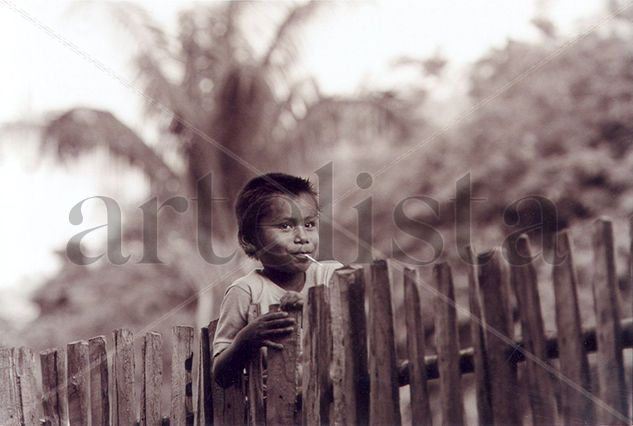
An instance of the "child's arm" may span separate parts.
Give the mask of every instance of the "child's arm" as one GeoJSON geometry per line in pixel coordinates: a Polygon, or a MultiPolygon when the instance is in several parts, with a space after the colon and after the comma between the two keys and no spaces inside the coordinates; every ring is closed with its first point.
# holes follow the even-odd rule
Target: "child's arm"
{"type": "Polygon", "coordinates": [[[283,345],[272,341],[271,338],[284,335],[293,331],[295,321],[293,318],[289,318],[287,312],[269,312],[248,324],[238,332],[233,341],[229,346],[215,357],[213,365],[213,375],[220,386],[227,387],[232,384],[238,372],[242,370],[252,353],[263,346],[267,346],[276,349],[282,349],[283,345]]]}

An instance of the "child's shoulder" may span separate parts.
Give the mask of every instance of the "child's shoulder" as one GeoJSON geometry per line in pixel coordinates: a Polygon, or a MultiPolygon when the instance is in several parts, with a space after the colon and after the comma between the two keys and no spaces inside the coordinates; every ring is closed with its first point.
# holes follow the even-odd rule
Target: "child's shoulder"
{"type": "Polygon", "coordinates": [[[236,288],[246,292],[246,293],[251,294],[253,293],[253,288],[256,286],[261,286],[261,282],[264,278],[258,273],[256,269],[254,269],[247,274],[237,279],[230,284],[226,289],[225,293],[228,293],[232,289],[236,288]]]}

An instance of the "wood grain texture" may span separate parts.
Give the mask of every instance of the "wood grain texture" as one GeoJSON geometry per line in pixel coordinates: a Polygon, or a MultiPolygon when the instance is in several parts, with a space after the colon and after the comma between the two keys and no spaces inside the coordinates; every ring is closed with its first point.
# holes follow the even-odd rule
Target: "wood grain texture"
{"type": "Polygon", "coordinates": [[[19,391],[15,374],[13,354],[11,348],[0,348],[0,424],[9,426],[20,425],[22,420],[20,405],[19,391]]]}
{"type": "MultiPolygon", "coordinates": [[[[226,388],[222,388],[213,378],[212,383],[213,419],[213,424],[219,426],[238,426],[245,425],[247,420],[247,409],[245,399],[245,393],[243,375],[240,373],[235,379],[232,385],[226,388]]],[[[217,328],[217,319],[210,323],[208,328],[210,341],[212,342],[217,328]]]]}
{"type": "Polygon", "coordinates": [[[109,389],[109,384],[108,361],[106,346],[106,341],[104,336],[97,336],[88,340],[90,368],[90,390],[92,426],[109,426],[110,422],[109,389]]]}
{"type": "Polygon", "coordinates": [[[60,424],[65,425],[69,422],[68,412],[67,387],[67,357],[65,348],[59,348],[56,359],[57,364],[56,368],[57,372],[57,384],[58,386],[57,391],[58,405],[60,417],[60,424]]]}
{"type": "Polygon", "coordinates": [[[538,287],[537,276],[527,236],[521,235],[509,249],[512,286],[515,292],[521,320],[522,330],[522,338],[524,350],[531,355],[532,359],[526,359],[526,377],[528,393],[534,423],[541,424],[557,424],[557,417],[556,404],[551,373],[546,369],[551,367],[548,360],[546,350],[546,340],[538,287]]]}
{"type": "Polygon", "coordinates": [[[193,345],[194,331],[192,327],[182,326],[177,326],[172,329],[173,344],[172,349],[171,412],[170,423],[177,425],[193,425],[194,420],[192,398],[192,377],[193,355],[193,345]]]}
{"type": "Polygon", "coordinates": [[[444,262],[434,264],[434,280],[438,295],[435,304],[435,337],[438,356],[438,362],[440,389],[441,423],[449,425],[464,425],[464,417],[459,360],[459,348],[457,324],[457,315],[455,305],[455,298],[451,270],[448,264],[444,262]]]}
{"type": "Polygon", "coordinates": [[[620,299],[618,293],[615,260],[615,250],[612,224],[609,220],[602,218],[595,222],[593,238],[594,262],[593,289],[596,320],[596,331],[598,339],[598,378],[600,400],[609,407],[601,406],[597,411],[597,421],[604,424],[623,425],[628,424],[628,409],[626,383],[623,360],[619,307],[620,299]]]}
{"type": "Polygon", "coordinates": [[[414,424],[423,425],[432,425],[432,418],[427,383],[425,360],[425,333],[421,310],[420,294],[417,286],[418,278],[415,270],[408,268],[404,268],[404,289],[405,295],[404,299],[405,319],[407,334],[407,344],[409,379],[410,377],[411,416],[414,424]]]}
{"type": "Polygon", "coordinates": [[[558,234],[556,238],[556,256],[552,271],[554,288],[557,332],[561,377],[560,382],[561,404],[560,414],[564,423],[569,425],[594,424],[594,412],[591,400],[576,388],[579,388],[587,393],[591,392],[590,373],[587,352],[582,334],[582,328],[577,291],[577,277],[574,265],[572,245],[569,234],[565,231],[558,234]],[[572,382],[576,386],[571,386],[568,381],[572,382]]]}
{"type": "Polygon", "coordinates": [[[476,262],[476,257],[469,245],[465,250],[468,263],[468,278],[470,318],[470,327],[471,339],[473,347],[473,361],[475,377],[475,381],[478,421],[480,425],[489,425],[493,423],[491,400],[489,369],[487,361],[483,323],[482,307],[476,262]]]}
{"type": "MultiPolygon", "coordinates": [[[[294,318],[296,322],[292,333],[284,336],[275,338],[274,341],[282,344],[284,348],[280,350],[269,348],[268,353],[268,370],[266,416],[266,424],[285,426],[299,424],[301,420],[297,407],[298,380],[297,373],[297,364],[299,360],[300,327],[300,310],[289,310],[288,316],[294,318]]],[[[269,312],[280,312],[279,305],[270,305],[269,312]]]]}
{"type": "Polygon", "coordinates": [[[78,341],[67,344],[67,376],[68,384],[67,389],[69,422],[70,426],[82,426],[88,424],[90,413],[89,409],[90,405],[89,353],[88,350],[88,343],[84,341],[78,341]]]}
{"type": "Polygon", "coordinates": [[[140,420],[141,426],[152,426],[161,424],[161,389],[163,382],[162,336],[158,333],[154,332],[148,332],[144,337],[142,349],[142,372],[141,395],[140,420]]]}
{"type": "Polygon", "coordinates": [[[133,333],[127,329],[118,329],[114,331],[114,345],[115,351],[113,364],[112,399],[112,422],[113,426],[125,426],[133,424],[137,421],[136,410],[136,402],[134,394],[134,375],[135,367],[133,337],[133,333]]]}
{"type": "Polygon", "coordinates": [[[332,392],[329,374],[330,363],[332,358],[332,340],[330,324],[329,288],[322,285],[309,288],[307,304],[307,321],[304,321],[304,355],[302,393],[304,395],[302,408],[303,424],[313,424],[317,425],[329,423],[332,400],[332,392]]]}
{"type": "Polygon", "coordinates": [[[370,384],[370,399],[369,424],[401,425],[399,402],[399,396],[396,353],[395,349],[393,315],[390,286],[386,261],[378,260],[368,266],[369,283],[368,288],[368,344],[370,349],[368,357],[370,384]]]}
{"type": "Polygon", "coordinates": [[[43,418],[44,422],[53,426],[59,426],[61,417],[58,394],[58,381],[57,364],[58,351],[55,349],[50,349],[40,353],[40,364],[42,380],[42,404],[43,418]]]}
{"type": "Polygon", "coordinates": [[[345,424],[366,425],[368,421],[369,395],[369,383],[367,353],[366,317],[364,304],[365,296],[365,285],[362,267],[355,267],[347,266],[336,271],[334,275],[330,293],[333,339],[333,355],[331,372],[333,388],[333,424],[345,424]]]}
{"type": "Polygon", "coordinates": [[[520,419],[517,411],[516,402],[517,376],[516,363],[507,355],[513,351],[513,323],[509,308],[508,289],[509,284],[505,280],[507,276],[502,269],[501,261],[502,257],[499,248],[478,255],[479,282],[481,294],[487,360],[486,362],[489,367],[490,377],[491,404],[494,425],[511,425],[520,424],[520,419]]]}
{"type": "Polygon", "coordinates": [[[34,372],[35,366],[34,358],[31,349],[22,347],[13,350],[15,373],[18,387],[21,410],[21,422],[27,426],[34,425],[39,425],[39,420],[41,417],[41,404],[38,397],[38,391],[34,372]]]}
{"type": "Polygon", "coordinates": [[[202,327],[200,331],[199,352],[198,375],[198,398],[196,418],[196,426],[211,425],[213,420],[212,412],[211,377],[211,358],[212,354],[211,343],[209,340],[208,327],[202,327]]]}

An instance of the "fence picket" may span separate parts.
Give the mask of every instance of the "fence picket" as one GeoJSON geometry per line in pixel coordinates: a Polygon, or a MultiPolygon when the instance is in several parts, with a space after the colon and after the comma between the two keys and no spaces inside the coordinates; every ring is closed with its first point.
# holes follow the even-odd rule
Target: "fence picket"
{"type": "Polygon", "coordinates": [[[384,260],[373,261],[368,270],[370,279],[369,284],[368,345],[372,350],[369,354],[370,398],[369,424],[378,424],[401,425],[399,402],[399,396],[396,354],[395,350],[394,331],[390,286],[388,275],[387,264],[384,260]]]}
{"type": "Polygon", "coordinates": [[[513,339],[513,323],[510,314],[508,295],[508,284],[505,280],[506,275],[502,270],[500,249],[496,249],[482,253],[478,256],[479,276],[484,324],[487,363],[489,367],[491,390],[491,403],[494,425],[520,424],[516,403],[516,387],[517,383],[516,366],[507,354],[514,348],[506,342],[513,339]]]}
{"type": "Polygon", "coordinates": [[[89,411],[90,395],[89,366],[88,343],[84,341],[78,341],[67,344],[67,373],[68,385],[67,389],[69,421],[70,426],[77,425],[82,426],[88,424],[88,420],[90,415],[89,411]]]}
{"type": "Polygon", "coordinates": [[[333,321],[337,321],[338,331],[333,333],[333,361],[340,367],[333,385],[335,413],[334,422],[339,424],[368,425],[369,391],[369,379],[368,375],[366,317],[364,303],[357,303],[365,300],[365,282],[362,268],[352,267],[340,268],[335,272],[330,295],[333,321]]]}
{"type": "Polygon", "coordinates": [[[57,368],[58,364],[57,360],[58,352],[56,349],[49,349],[40,353],[40,362],[42,381],[42,403],[43,421],[51,426],[59,426],[61,416],[60,399],[57,394],[62,392],[58,385],[58,372],[57,368]]]}
{"type": "Polygon", "coordinates": [[[464,424],[461,385],[461,378],[459,364],[459,346],[453,281],[450,267],[445,261],[434,265],[434,279],[438,294],[435,304],[436,323],[435,328],[436,345],[438,354],[438,363],[440,388],[441,424],[456,425],[464,424]]]}
{"type": "Polygon", "coordinates": [[[8,348],[0,348],[0,383],[3,383],[0,387],[0,424],[9,426],[20,425],[22,420],[18,386],[14,369],[14,362],[12,350],[8,348]]]}
{"type": "Polygon", "coordinates": [[[546,341],[540,303],[536,272],[527,236],[522,235],[514,243],[509,246],[511,275],[512,286],[515,291],[522,324],[522,338],[524,349],[539,360],[526,359],[528,395],[532,411],[533,422],[537,424],[556,424],[556,403],[552,385],[552,376],[544,367],[549,366],[546,350],[546,341]]]}
{"type": "Polygon", "coordinates": [[[37,396],[37,389],[34,371],[35,366],[33,354],[31,349],[25,347],[15,348],[13,354],[16,379],[18,384],[19,398],[21,409],[21,415],[22,423],[27,426],[34,425],[38,425],[41,414],[40,406],[37,396]]]}
{"type": "Polygon", "coordinates": [[[208,327],[202,327],[200,331],[199,353],[198,374],[198,398],[196,424],[197,426],[212,425],[213,417],[211,387],[211,373],[210,369],[211,363],[211,343],[209,339],[208,327]]]}
{"type": "MultiPolygon", "coordinates": [[[[289,310],[288,315],[296,320],[293,333],[273,339],[284,346],[282,350],[268,349],[268,388],[266,411],[266,424],[273,425],[294,425],[300,423],[300,417],[297,408],[297,363],[299,359],[299,345],[300,333],[299,326],[300,310],[289,310]]],[[[269,312],[275,312],[281,311],[279,305],[270,305],[269,312]]]]}
{"type": "MultiPolygon", "coordinates": [[[[266,424],[266,415],[264,403],[263,365],[263,350],[261,349],[251,357],[247,368],[248,372],[248,389],[249,411],[249,426],[262,426],[266,424]]],[[[261,315],[261,306],[258,304],[250,304],[248,314],[248,321],[251,322],[261,315]]]]}
{"type": "Polygon", "coordinates": [[[329,380],[329,368],[332,355],[332,338],[329,323],[330,319],[329,288],[323,285],[319,285],[308,289],[307,312],[307,321],[304,321],[304,350],[303,383],[303,395],[310,395],[310,398],[304,397],[302,411],[303,423],[307,425],[329,423],[330,409],[332,398],[329,380]]]}
{"type": "Polygon", "coordinates": [[[411,415],[413,423],[423,425],[432,425],[432,417],[427,386],[427,379],[425,361],[425,335],[424,326],[422,321],[420,297],[417,285],[417,275],[414,269],[404,268],[405,320],[407,332],[408,374],[409,374],[411,415]]]}
{"type": "Polygon", "coordinates": [[[476,263],[476,258],[473,252],[472,247],[468,246],[465,250],[468,262],[468,279],[470,318],[470,326],[471,338],[473,346],[473,359],[475,378],[476,397],[477,405],[477,412],[479,425],[489,425],[493,423],[490,388],[490,381],[485,344],[485,331],[483,327],[483,320],[480,291],[476,263]]]}
{"type": "Polygon", "coordinates": [[[595,221],[593,239],[595,269],[593,279],[594,303],[596,318],[596,332],[598,340],[597,357],[599,390],[600,400],[610,408],[602,406],[597,409],[597,419],[601,424],[622,425],[628,424],[628,409],[626,383],[623,361],[620,320],[619,315],[619,301],[615,265],[613,231],[612,223],[604,218],[595,221]]]}
{"type": "MultiPolygon", "coordinates": [[[[212,380],[213,421],[213,425],[224,426],[240,426],[246,424],[246,418],[247,410],[245,402],[245,396],[243,378],[243,374],[240,373],[233,384],[227,388],[223,388],[216,382],[214,377],[212,380]]],[[[209,325],[209,339],[212,343],[217,327],[217,320],[213,320],[209,325]]]]}
{"type": "Polygon", "coordinates": [[[590,375],[588,359],[582,335],[582,328],[577,291],[577,278],[573,258],[573,252],[570,238],[567,232],[563,231],[556,236],[556,257],[553,268],[553,282],[554,288],[559,360],[560,358],[561,382],[560,390],[561,396],[561,415],[563,423],[571,425],[593,424],[594,415],[591,401],[583,393],[566,383],[567,379],[586,392],[591,392],[590,375]]]}
{"type": "Polygon", "coordinates": [[[193,425],[194,418],[193,414],[192,395],[192,378],[193,354],[193,337],[194,331],[192,327],[182,326],[177,326],[172,329],[173,342],[172,351],[171,399],[171,410],[170,423],[177,425],[193,425]]]}
{"type": "Polygon", "coordinates": [[[153,332],[148,332],[144,337],[142,349],[142,371],[140,421],[141,426],[154,425],[159,425],[161,422],[161,389],[163,381],[162,337],[159,333],[153,332]]]}
{"type": "Polygon", "coordinates": [[[136,413],[134,393],[134,371],[135,369],[134,358],[133,334],[130,330],[122,328],[114,331],[114,347],[115,351],[113,365],[112,398],[112,422],[113,426],[127,426],[136,422],[136,413]]]}
{"type": "Polygon", "coordinates": [[[108,362],[105,337],[103,336],[92,337],[88,342],[90,369],[90,408],[91,412],[92,426],[109,426],[109,387],[108,362]]]}

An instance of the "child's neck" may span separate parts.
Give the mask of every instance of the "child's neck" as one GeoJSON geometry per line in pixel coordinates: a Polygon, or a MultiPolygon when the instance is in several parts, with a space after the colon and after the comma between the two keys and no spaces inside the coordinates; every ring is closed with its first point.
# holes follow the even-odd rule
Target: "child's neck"
{"type": "Polygon", "coordinates": [[[288,273],[263,266],[262,274],[280,287],[288,291],[293,291],[300,292],[304,286],[306,277],[305,272],[296,272],[288,273]]]}

